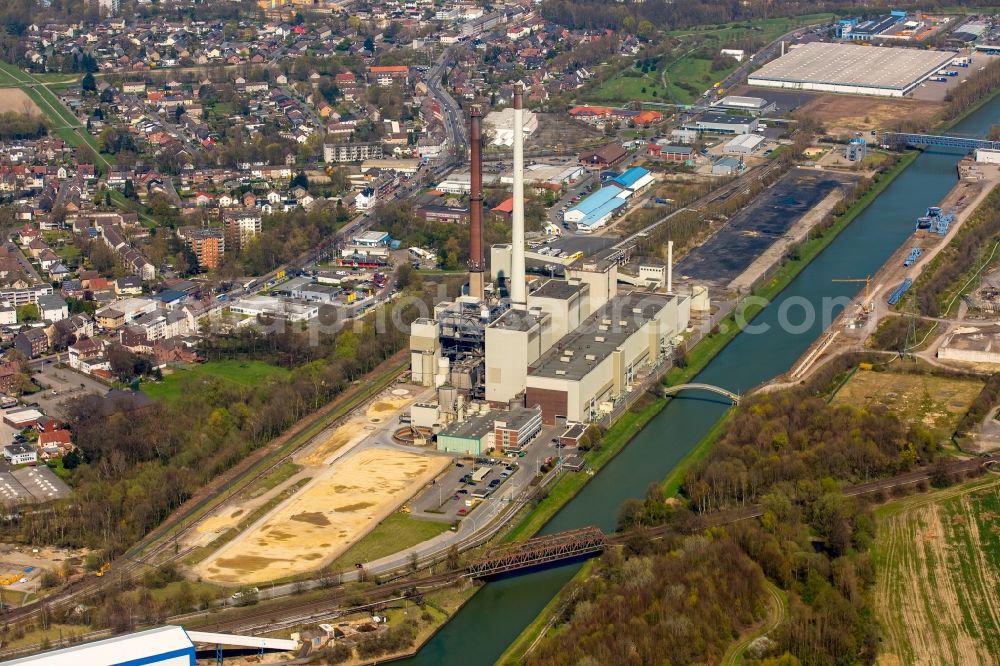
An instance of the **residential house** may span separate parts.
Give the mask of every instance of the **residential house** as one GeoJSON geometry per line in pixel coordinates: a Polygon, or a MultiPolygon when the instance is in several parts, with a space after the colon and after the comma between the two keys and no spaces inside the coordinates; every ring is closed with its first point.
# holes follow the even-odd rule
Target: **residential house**
{"type": "Polygon", "coordinates": [[[31,359],[38,357],[48,350],[49,344],[48,336],[43,328],[29,328],[20,332],[15,336],[14,341],[15,348],[23,354],[26,358],[31,359]]]}

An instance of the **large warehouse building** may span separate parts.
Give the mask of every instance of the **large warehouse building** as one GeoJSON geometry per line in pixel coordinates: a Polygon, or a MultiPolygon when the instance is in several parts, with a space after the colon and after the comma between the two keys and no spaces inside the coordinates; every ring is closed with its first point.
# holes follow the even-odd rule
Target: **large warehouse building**
{"type": "Polygon", "coordinates": [[[189,631],[180,626],[168,625],[46,652],[5,662],[10,665],[53,666],[196,666],[197,644],[210,648],[227,647],[260,649],[270,651],[292,651],[298,648],[297,641],[280,639],[189,631]]]}
{"type": "Polygon", "coordinates": [[[801,45],[749,75],[747,84],[754,86],[893,97],[902,97],[941,68],[948,65],[958,54],[950,51],[938,51],[903,48],[876,47],[847,44],[814,42],[801,45]]]}

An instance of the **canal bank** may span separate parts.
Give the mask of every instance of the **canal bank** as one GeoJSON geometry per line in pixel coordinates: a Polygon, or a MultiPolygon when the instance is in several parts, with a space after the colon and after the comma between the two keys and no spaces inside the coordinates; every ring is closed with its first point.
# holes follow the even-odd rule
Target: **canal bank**
{"type": "MultiPolygon", "coordinates": [[[[873,273],[912,231],[914,215],[944,197],[951,185],[959,154],[929,151],[921,154],[881,195],[820,253],[754,321],[756,333],[740,332],[699,374],[696,380],[743,392],[786,370],[823,331],[823,320],[803,315],[803,303],[819,307],[824,298],[851,298],[858,292],[856,286],[830,282],[835,277],[873,273]]],[[[626,499],[641,496],[650,482],[661,482],[730,407],[719,399],[692,395],[675,398],[546,525],[542,532],[548,533],[590,525],[614,530],[618,509],[626,499]]],[[[571,565],[489,583],[407,664],[492,664],[580,567],[571,565]]],[[[1000,102],[996,98],[955,127],[964,134],[984,135],[1000,111],[1000,102]]]]}

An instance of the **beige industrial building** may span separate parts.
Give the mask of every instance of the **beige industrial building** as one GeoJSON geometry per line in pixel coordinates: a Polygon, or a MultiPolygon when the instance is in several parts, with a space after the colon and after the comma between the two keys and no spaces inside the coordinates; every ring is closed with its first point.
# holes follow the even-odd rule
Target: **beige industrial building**
{"type": "Polygon", "coordinates": [[[541,406],[543,423],[552,424],[563,421],[589,422],[607,408],[650,368],[661,361],[671,339],[687,328],[690,315],[690,297],[637,291],[613,299],[531,365],[526,380],[525,405],[541,406]]]}
{"type": "Polygon", "coordinates": [[[960,327],[951,332],[937,351],[938,359],[972,363],[1000,364],[1000,325],[972,326],[960,327]]]}
{"type": "Polygon", "coordinates": [[[440,326],[435,319],[419,318],[411,324],[410,338],[411,366],[412,382],[422,386],[435,386],[435,376],[438,372],[442,357],[440,339],[440,326]]]}
{"type": "Polygon", "coordinates": [[[552,345],[551,317],[539,309],[533,309],[528,311],[511,309],[487,327],[485,339],[486,351],[486,398],[489,403],[498,405],[508,403],[524,391],[528,367],[552,345]]]}

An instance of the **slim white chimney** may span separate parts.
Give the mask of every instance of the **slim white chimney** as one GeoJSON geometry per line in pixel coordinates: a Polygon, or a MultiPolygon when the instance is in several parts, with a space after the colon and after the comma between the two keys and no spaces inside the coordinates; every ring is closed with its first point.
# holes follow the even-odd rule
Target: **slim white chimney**
{"type": "Polygon", "coordinates": [[[785,44],[783,40],[781,42],[781,51],[780,55],[783,56],[785,55],[785,44]]]}
{"type": "Polygon", "coordinates": [[[512,227],[512,252],[510,286],[511,307],[522,310],[526,310],[524,213],[524,189],[523,126],[522,86],[519,82],[515,87],[514,97],[513,160],[513,204],[512,227]]]}
{"type": "Polygon", "coordinates": [[[672,282],[673,258],[673,241],[669,240],[667,248],[667,293],[671,294],[673,293],[672,282]]]}

